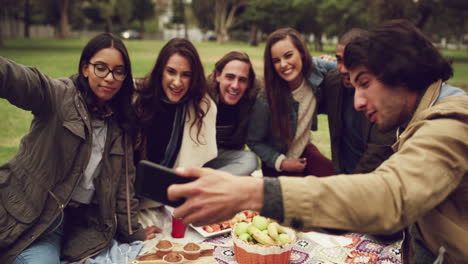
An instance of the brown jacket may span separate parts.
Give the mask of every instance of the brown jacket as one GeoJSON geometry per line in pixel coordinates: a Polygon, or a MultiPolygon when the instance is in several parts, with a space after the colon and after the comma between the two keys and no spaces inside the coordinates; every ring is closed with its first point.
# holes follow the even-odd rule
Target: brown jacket
{"type": "MultiPolygon", "coordinates": [[[[345,98],[345,89],[352,89],[343,86],[340,72],[336,71],[329,72],[325,78],[322,88],[321,97],[319,101],[319,114],[327,114],[330,135],[332,158],[333,165],[335,173],[343,173],[341,162],[340,147],[343,137],[347,136],[343,131],[344,122],[343,117],[343,104],[344,100],[349,100],[352,98],[345,98]]],[[[375,124],[370,123],[368,119],[360,111],[362,135],[366,145],[364,153],[354,169],[353,173],[367,173],[372,171],[376,168],[393,153],[391,146],[396,140],[396,131],[394,130],[384,133],[380,132],[375,124]]]]}
{"type": "Polygon", "coordinates": [[[285,215],[284,223],[306,229],[317,227],[339,229],[367,233],[392,233],[414,223],[419,227],[423,238],[433,253],[437,255],[442,246],[446,251],[445,263],[468,263],[468,167],[468,96],[450,96],[433,105],[440,92],[440,81],[430,86],[423,96],[411,121],[394,146],[396,152],[371,174],[341,175],[323,178],[309,177],[304,178],[280,177],[285,215]]]}
{"type": "MultiPolygon", "coordinates": [[[[84,99],[71,78],[52,79],[40,73],[37,69],[20,65],[0,57],[0,98],[4,98],[22,109],[32,111],[34,116],[29,133],[21,140],[18,153],[0,168],[0,263],[11,263],[15,257],[34,241],[59,217],[63,220],[64,210],[87,165],[91,150],[91,130],[90,119],[84,99]]],[[[137,199],[127,199],[133,196],[134,167],[132,160],[133,153],[130,139],[124,140],[124,134],[116,122],[112,118],[108,124],[108,129],[101,173],[94,182],[96,188],[95,197],[99,205],[96,210],[84,213],[89,225],[85,227],[65,224],[64,242],[62,248],[62,258],[69,261],[76,261],[99,252],[107,247],[116,234],[121,241],[126,242],[144,238],[144,231],[138,223],[136,216],[137,199]],[[124,161],[127,150],[127,162],[124,161]],[[128,232],[131,226],[133,233],[128,232]],[[129,201],[130,208],[126,208],[129,201]]]]}

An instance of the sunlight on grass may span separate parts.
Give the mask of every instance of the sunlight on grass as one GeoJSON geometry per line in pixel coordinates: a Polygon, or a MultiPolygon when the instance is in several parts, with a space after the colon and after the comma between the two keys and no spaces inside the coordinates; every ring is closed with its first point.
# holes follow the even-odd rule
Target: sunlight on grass
{"type": "MultiPolygon", "coordinates": [[[[78,62],[81,51],[88,40],[82,39],[69,39],[65,40],[51,39],[20,39],[16,40],[5,40],[5,48],[0,48],[0,55],[22,64],[34,66],[44,73],[54,78],[71,76],[77,72],[78,62]]],[[[0,99],[0,148],[0,164],[2,164],[16,152],[21,137],[27,133],[32,117],[30,113],[17,108],[5,100],[0,99]]],[[[263,76],[263,64],[264,42],[256,47],[249,46],[247,43],[231,42],[220,45],[214,42],[193,43],[199,52],[204,68],[205,74],[211,73],[214,63],[226,53],[232,50],[241,50],[247,52],[252,60],[257,76],[263,76]]],[[[143,77],[152,70],[159,51],[166,42],[147,40],[142,41],[131,40],[125,41],[131,58],[134,77],[143,77]]],[[[461,87],[468,91],[468,53],[464,51],[443,51],[444,55],[454,60],[453,66],[455,70],[454,77],[448,83],[461,87]]],[[[329,157],[331,156],[327,116],[319,115],[319,131],[313,132],[313,141],[322,153],[329,157]]],[[[334,46],[325,46],[325,52],[312,52],[313,55],[328,54],[334,56],[334,46]]]]}

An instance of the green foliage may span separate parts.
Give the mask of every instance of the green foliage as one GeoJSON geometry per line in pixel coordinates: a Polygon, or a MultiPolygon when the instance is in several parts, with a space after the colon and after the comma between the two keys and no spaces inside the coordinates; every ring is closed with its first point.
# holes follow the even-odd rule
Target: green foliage
{"type": "Polygon", "coordinates": [[[249,3],[241,17],[245,23],[250,24],[256,24],[260,30],[267,34],[268,34],[279,28],[286,27],[292,27],[296,25],[297,11],[293,5],[293,0],[253,0],[249,2],[249,3]]]}
{"type": "Polygon", "coordinates": [[[158,29],[158,21],[154,21],[155,15],[155,4],[150,0],[134,0],[133,3],[133,18],[139,21],[140,25],[140,32],[145,32],[145,20],[149,20],[150,25],[148,26],[148,22],[147,25],[149,30],[146,32],[156,32],[158,29]]]}
{"type": "Polygon", "coordinates": [[[185,23],[185,8],[183,0],[172,0],[173,4],[173,12],[172,23],[178,24],[182,24],[185,23]]]}
{"type": "Polygon", "coordinates": [[[192,0],[192,7],[193,13],[198,22],[198,25],[201,29],[206,30],[214,30],[214,19],[215,15],[214,12],[215,0],[192,0]]]}
{"type": "Polygon", "coordinates": [[[116,5],[115,11],[116,9],[115,15],[118,19],[120,23],[120,25],[126,28],[129,24],[133,16],[133,5],[131,1],[125,0],[116,0],[115,6],[116,5]]]}
{"type": "MultiPolygon", "coordinates": [[[[56,78],[69,76],[76,73],[79,57],[83,48],[87,41],[83,39],[68,39],[62,40],[34,39],[30,40],[22,39],[7,40],[4,48],[0,48],[0,55],[25,65],[32,65],[48,76],[56,78]]],[[[0,148],[0,165],[15,154],[21,138],[27,133],[32,117],[30,113],[17,108],[5,100],[0,99],[0,148]]],[[[246,43],[238,43],[228,42],[221,46],[213,42],[193,43],[199,52],[206,74],[212,71],[215,62],[230,50],[242,50],[249,54],[253,63],[256,74],[261,78],[263,74],[263,55],[264,43],[254,48],[246,43]]],[[[126,41],[125,43],[129,51],[132,63],[133,77],[142,77],[152,70],[157,56],[165,41],[126,41]]],[[[468,92],[468,53],[464,51],[443,51],[444,55],[454,60],[454,76],[448,83],[463,88],[468,92]]],[[[319,114],[319,130],[312,133],[314,142],[322,153],[328,157],[331,157],[327,116],[319,114]]],[[[325,46],[326,53],[333,54],[334,46],[325,46]]],[[[323,54],[314,52],[314,56],[323,54]]]]}

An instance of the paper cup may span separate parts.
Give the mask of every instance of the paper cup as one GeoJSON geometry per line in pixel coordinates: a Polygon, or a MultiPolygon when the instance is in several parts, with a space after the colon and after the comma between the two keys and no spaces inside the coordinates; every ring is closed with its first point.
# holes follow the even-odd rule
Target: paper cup
{"type": "Polygon", "coordinates": [[[185,232],[187,227],[183,222],[182,220],[176,219],[173,215],[172,217],[172,230],[171,234],[173,238],[182,238],[185,236],[185,232]]]}

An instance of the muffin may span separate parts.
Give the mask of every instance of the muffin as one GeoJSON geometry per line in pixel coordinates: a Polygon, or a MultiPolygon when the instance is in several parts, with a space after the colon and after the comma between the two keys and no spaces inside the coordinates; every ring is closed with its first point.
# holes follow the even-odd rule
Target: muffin
{"type": "Polygon", "coordinates": [[[171,252],[169,253],[163,257],[163,261],[168,264],[179,264],[183,262],[184,261],[184,257],[180,254],[176,252],[171,252]]]}
{"type": "Polygon", "coordinates": [[[187,243],[183,248],[184,255],[186,259],[191,260],[195,260],[199,258],[201,251],[201,247],[198,245],[194,243],[187,243]]]}
{"type": "Polygon", "coordinates": [[[296,240],[296,237],[295,233],[292,229],[283,227],[288,234],[291,238],[291,242],[282,245],[272,246],[270,245],[254,244],[241,240],[234,232],[235,228],[232,229],[232,237],[233,239],[235,256],[237,263],[242,264],[249,264],[253,263],[260,264],[288,264],[290,261],[290,256],[294,245],[296,240]]]}
{"type": "Polygon", "coordinates": [[[160,240],[156,245],[156,255],[162,258],[173,250],[173,245],[171,241],[167,240],[160,240]]]}

